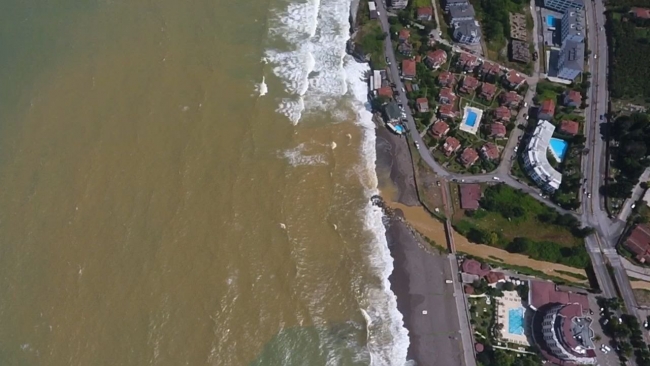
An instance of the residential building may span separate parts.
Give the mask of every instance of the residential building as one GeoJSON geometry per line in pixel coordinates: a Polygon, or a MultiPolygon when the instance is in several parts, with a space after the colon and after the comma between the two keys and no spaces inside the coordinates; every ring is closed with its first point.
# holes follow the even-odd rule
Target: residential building
{"type": "Polygon", "coordinates": [[[506,282],[504,273],[500,272],[490,271],[489,273],[485,275],[485,278],[488,284],[493,285],[497,283],[502,283],[506,282]]]}
{"type": "Polygon", "coordinates": [[[385,122],[390,123],[395,123],[399,122],[402,116],[402,112],[397,103],[393,101],[392,101],[385,104],[384,108],[385,122]]]}
{"type": "Polygon", "coordinates": [[[568,40],[563,43],[561,48],[557,66],[558,72],[558,77],[564,79],[573,81],[583,71],[584,63],[585,46],[584,43],[568,40]]]}
{"type": "Polygon", "coordinates": [[[483,158],[490,161],[494,161],[498,159],[500,155],[500,153],[497,145],[493,143],[489,142],[487,143],[481,147],[481,154],[483,158]]]}
{"type": "Polygon", "coordinates": [[[479,82],[475,77],[468,75],[466,75],[463,79],[460,91],[468,94],[474,92],[477,88],[479,84],[479,82]]]}
{"type": "Polygon", "coordinates": [[[413,46],[408,42],[403,42],[405,43],[400,43],[397,48],[398,52],[403,55],[409,57],[407,56],[411,56],[413,53],[413,46]]]}
{"type": "Polygon", "coordinates": [[[455,119],[456,117],[456,113],[453,108],[453,105],[449,104],[444,104],[446,105],[440,105],[438,109],[438,115],[440,118],[455,119]]]}
{"type": "Polygon", "coordinates": [[[438,77],[438,83],[443,86],[451,86],[455,80],[454,75],[454,74],[448,71],[442,71],[438,77]]]}
{"type": "Polygon", "coordinates": [[[434,123],[430,129],[430,133],[433,137],[438,138],[440,138],[447,134],[449,130],[449,126],[446,122],[439,120],[434,123]]]}
{"type": "Polygon", "coordinates": [[[563,120],[561,123],[559,131],[567,135],[575,136],[579,131],[579,126],[580,126],[578,122],[569,120],[563,120]]]}
{"type": "Polygon", "coordinates": [[[475,21],[475,10],[471,4],[466,6],[459,6],[451,7],[448,12],[449,14],[450,24],[453,25],[463,21],[475,21]]]}
{"type": "Polygon", "coordinates": [[[397,9],[400,10],[405,9],[408,5],[408,0],[387,0],[387,4],[389,8],[393,9],[397,9]]]}
{"type": "Polygon", "coordinates": [[[520,40],[512,39],[510,43],[511,49],[511,57],[513,61],[524,63],[528,63],[531,59],[531,55],[528,43],[520,40]]]}
{"type": "Polygon", "coordinates": [[[538,119],[547,120],[551,121],[553,117],[555,112],[555,103],[552,99],[548,99],[543,101],[539,109],[538,114],[538,119]]]}
{"type": "Polygon", "coordinates": [[[458,150],[460,146],[461,145],[459,140],[453,137],[447,137],[442,147],[443,152],[446,156],[450,156],[458,150]]]}
{"type": "Polygon", "coordinates": [[[502,106],[505,106],[509,108],[514,108],[518,107],[521,102],[523,98],[517,93],[513,91],[509,91],[501,94],[499,100],[502,106]]]}
{"type": "Polygon", "coordinates": [[[497,138],[503,138],[506,136],[507,130],[506,126],[503,123],[499,122],[495,122],[490,124],[490,137],[497,138]]]}
{"type": "Polygon", "coordinates": [[[566,91],[563,95],[563,103],[565,106],[572,107],[578,107],[581,105],[582,101],[582,96],[580,92],[575,90],[568,90],[570,91],[566,91]]]}
{"type": "Polygon", "coordinates": [[[583,9],[584,7],[584,0],[544,0],[544,5],[545,7],[558,12],[563,13],[566,9],[570,8],[574,8],[583,9]]]}
{"type": "Polygon", "coordinates": [[[381,74],[381,70],[373,70],[373,74],[370,78],[371,82],[371,86],[372,90],[376,90],[380,88],[381,88],[382,84],[383,78],[381,74]]]}
{"type": "Polygon", "coordinates": [[[450,11],[448,10],[452,7],[461,7],[470,5],[469,0],[445,0],[445,11],[450,11]]]}
{"type": "Polygon", "coordinates": [[[564,43],[565,41],[584,42],[586,27],[584,10],[572,7],[565,10],[561,21],[561,42],[564,43]]]}
{"type": "Polygon", "coordinates": [[[378,97],[391,98],[392,98],[393,95],[393,91],[391,87],[389,86],[384,86],[386,87],[382,87],[376,90],[376,94],[378,97]]]}
{"type": "Polygon", "coordinates": [[[470,167],[478,160],[479,156],[477,152],[474,148],[468,147],[462,153],[459,159],[460,163],[466,168],[470,167]]]}
{"type": "Polygon", "coordinates": [[[645,263],[650,262],[650,226],[647,224],[638,225],[633,229],[623,245],[630,251],[635,255],[635,259],[641,263],[645,263]]]}
{"type": "Polygon", "coordinates": [[[481,85],[481,89],[480,93],[481,97],[488,101],[491,101],[494,97],[496,93],[497,89],[496,85],[484,82],[481,85]]]}
{"type": "Polygon", "coordinates": [[[500,66],[498,64],[488,61],[484,61],[481,65],[479,69],[479,76],[482,80],[487,81],[493,82],[497,81],[498,77],[501,72],[500,66]]]}
{"type": "Polygon", "coordinates": [[[453,37],[457,42],[467,44],[478,44],[481,39],[481,30],[478,21],[472,19],[470,20],[465,20],[454,23],[453,28],[453,37]]]}
{"type": "MultiPolygon", "coordinates": [[[[461,209],[468,210],[477,210],[480,206],[480,200],[482,196],[481,188],[480,184],[472,183],[470,184],[460,184],[459,195],[460,193],[460,203],[461,209]]],[[[462,272],[467,273],[481,277],[485,276],[490,271],[490,267],[486,264],[482,264],[475,260],[471,259],[465,259],[461,265],[462,272]]]]}
{"type": "Polygon", "coordinates": [[[528,144],[528,150],[523,156],[525,170],[534,182],[545,191],[549,192],[553,192],[558,189],[562,180],[562,174],[556,170],[550,164],[547,157],[547,150],[555,129],[554,125],[545,120],[540,120],[528,144]]]}
{"type": "Polygon", "coordinates": [[[640,19],[650,19],[650,9],[646,8],[632,7],[629,13],[632,17],[640,19]]]}
{"type": "Polygon", "coordinates": [[[428,52],[424,60],[424,62],[429,68],[433,69],[437,69],[444,64],[447,60],[447,54],[443,49],[438,49],[433,51],[428,52]]]}
{"type": "Polygon", "coordinates": [[[407,80],[412,80],[416,75],[416,62],[413,60],[407,59],[402,61],[402,77],[407,80]]]}
{"type": "Polygon", "coordinates": [[[421,97],[423,98],[417,98],[415,102],[417,111],[421,113],[425,113],[429,111],[429,106],[427,98],[421,97]]]}
{"type": "Polygon", "coordinates": [[[463,71],[468,72],[473,72],[476,67],[479,66],[480,62],[477,56],[467,53],[461,52],[458,58],[456,65],[458,67],[463,71]]]}
{"type": "Polygon", "coordinates": [[[511,117],[511,113],[510,109],[504,106],[500,106],[496,108],[494,112],[495,120],[507,123],[510,121],[511,117]]]}
{"type": "Polygon", "coordinates": [[[378,15],[375,2],[374,1],[370,1],[368,2],[369,12],[369,18],[372,19],[377,19],[378,15]]]}
{"type": "Polygon", "coordinates": [[[451,88],[442,88],[439,94],[439,103],[452,105],[455,103],[456,97],[455,93],[453,92],[451,88]]]}
{"type": "Polygon", "coordinates": [[[417,19],[421,21],[432,21],[433,11],[432,7],[418,7],[416,11],[417,13],[417,19]]]}
{"type": "Polygon", "coordinates": [[[521,74],[512,70],[510,70],[506,75],[504,79],[504,84],[509,88],[512,90],[516,90],[522,86],[526,81],[526,80],[525,76],[521,75],[521,74]]]}
{"type": "Polygon", "coordinates": [[[410,38],[410,30],[406,28],[402,28],[398,33],[398,41],[401,43],[408,42],[410,38]]]}

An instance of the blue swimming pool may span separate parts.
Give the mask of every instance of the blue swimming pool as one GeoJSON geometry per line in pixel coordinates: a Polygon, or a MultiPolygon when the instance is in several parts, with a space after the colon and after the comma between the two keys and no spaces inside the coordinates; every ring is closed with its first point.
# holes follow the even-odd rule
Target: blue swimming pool
{"type": "Polygon", "coordinates": [[[465,123],[467,126],[474,127],[476,123],[477,118],[477,114],[474,112],[470,110],[467,110],[467,117],[465,123]]]}
{"type": "Polygon", "coordinates": [[[551,150],[556,159],[559,162],[563,161],[565,155],[568,147],[568,143],[565,141],[561,139],[555,138],[551,138],[550,140],[549,147],[551,150]]]}
{"type": "Polygon", "coordinates": [[[508,314],[508,332],[511,334],[520,335],[524,335],[524,327],[523,329],[524,321],[524,308],[512,308],[514,309],[509,309],[508,314]]]}
{"type": "Polygon", "coordinates": [[[395,128],[396,132],[400,134],[404,132],[404,130],[403,126],[399,125],[396,125],[395,128]]]}
{"type": "Polygon", "coordinates": [[[554,28],[557,27],[560,20],[551,15],[547,15],[546,20],[546,22],[549,28],[550,27],[554,28]]]}

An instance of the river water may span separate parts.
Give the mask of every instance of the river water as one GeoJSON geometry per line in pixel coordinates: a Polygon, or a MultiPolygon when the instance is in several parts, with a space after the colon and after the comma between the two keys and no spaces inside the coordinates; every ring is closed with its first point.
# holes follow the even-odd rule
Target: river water
{"type": "Polygon", "coordinates": [[[0,9],[0,325],[0,365],[403,365],[409,341],[387,280],[392,268],[380,212],[368,203],[376,190],[374,127],[363,103],[367,89],[362,79],[367,67],[345,56],[350,0],[190,0],[186,1],[60,0],[56,2],[7,0],[0,9]]]}

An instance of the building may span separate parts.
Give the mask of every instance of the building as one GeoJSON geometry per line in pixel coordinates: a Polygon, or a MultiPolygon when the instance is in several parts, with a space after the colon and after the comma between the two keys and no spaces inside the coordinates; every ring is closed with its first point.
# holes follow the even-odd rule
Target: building
{"type": "Polygon", "coordinates": [[[524,63],[528,63],[531,59],[531,55],[528,43],[526,42],[515,39],[510,41],[511,51],[511,57],[513,61],[524,63]]]}
{"type": "Polygon", "coordinates": [[[417,111],[421,113],[425,113],[429,111],[429,106],[427,98],[417,98],[416,101],[416,107],[417,111]]]}
{"type": "Polygon", "coordinates": [[[510,108],[514,108],[518,107],[522,100],[522,97],[517,93],[513,91],[508,91],[510,92],[502,93],[500,96],[499,100],[501,104],[501,105],[510,108]]]}
{"type": "Polygon", "coordinates": [[[579,126],[580,126],[578,122],[569,120],[563,120],[561,123],[559,131],[563,133],[568,135],[575,136],[579,131],[579,126]]]}
{"type": "Polygon", "coordinates": [[[438,119],[432,126],[430,130],[430,134],[435,138],[440,138],[447,134],[449,130],[449,126],[446,122],[439,120],[438,119]]]}
{"type": "Polygon", "coordinates": [[[371,86],[372,90],[376,90],[382,87],[382,84],[383,78],[381,74],[381,70],[373,70],[373,74],[370,78],[371,82],[371,86]]]}
{"type": "Polygon", "coordinates": [[[490,137],[497,138],[503,138],[506,136],[507,130],[506,126],[503,123],[497,122],[490,124],[490,137]]]}
{"type": "Polygon", "coordinates": [[[468,147],[462,153],[459,159],[460,163],[466,168],[468,168],[474,164],[478,159],[479,158],[479,154],[477,152],[474,148],[468,147]]]}
{"type": "Polygon", "coordinates": [[[646,8],[632,7],[630,10],[629,14],[634,18],[643,19],[650,19],[650,9],[646,8]]]}
{"type": "Polygon", "coordinates": [[[459,140],[453,137],[447,137],[442,147],[442,149],[446,156],[449,156],[456,152],[459,148],[461,144],[459,140]]]}
{"type": "Polygon", "coordinates": [[[454,74],[448,71],[442,71],[438,77],[438,83],[443,86],[448,86],[452,85],[455,79],[454,74]]]}
{"type": "Polygon", "coordinates": [[[512,90],[516,90],[522,86],[526,81],[526,80],[525,76],[524,76],[519,73],[512,70],[510,70],[506,75],[504,79],[504,82],[505,86],[512,90]]]}
{"type": "Polygon", "coordinates": [[[402,116],[402,112],[397,103],[393,101],[392,101],[385,104],[384,109],[385,118],[387,123],[395,123],[399,122],[402,116]]]}
{"type": "Polygon", "coordinates": [[[489,142],[487,143],[481,147],[480,151],[483,158],[490,161],[494,161],[498,159],[500,155],[500,153],[497,145],[493,143],[489,142]]]}
{"type": "Polygon", "coordinates": [[[448,12],[449,16],[449,20],[450,25],[454,25],[460,22],[465,21],[474,21],[476,16],[475,11],[471,4],[464,6],[455,6],[450,8],[448,12]]]}
{"type": "Polygon", "coordinates": [[[451,88],[442,88],[439,94],[439,103],[452,105],[455,103],[456,97],[455,93],[453,92],[451,88]]]}
{"type": "Polygon", "coordinates": [[[572,107],[578,107],[580,106],[582,101],[582,97],[581,93],[575,90],[569,90],[563,94],[563,103],[565,106],[572,107]]]}
{"type": "Polygon", "coordinates": [[[408,57],[412,55],[413,53],[413,46],[408,42],[403,42],[405,43],[400,43],[397,48],[398,52],[403,55],[408,57]]]}
{"type": "Polygon", "coordinates": [[[562,181],[562,177],[561,173],[554,169],[550,164],[547,157],[547,152],[551,138],[552,138],[555,128],[551,123],[545,120],[540,120],[528,144],[528,150],[523,157],[525,169],[530,177],[539,187],[548,192],[553,192],[558,189],[562,181]]]}
{"type": "Polygon", "coordinates": [[[417,13],[417,19],[421,21],[432,21],[433,11],[432,7],[418,7],[416,11],[417,13]]]}
{"type": "Polygon", "coordinates": [[[557,70],[558,68],[558,73],[557,77],[564,79],[573,81],[583,71],[584,63],[585,47],[584,43],[567,40],[562,45],[558,59],[557,70]]]}
{"type": "Polygon", "coordinates": [[[495,82],[498,78],[501,71],[499,65],[489,61],[484,61],[481,65],[479,69],[479,77],[486,81],[495,82]]]}
{"type": "Polygon", "coordinates": [[[424,62],[429,68],[433,69],[437,69],[444,64],[447,60],[447,54],[443,49],[438,49],[433,51],[428,52],[424,60],[424,62]]]}
{"type": "Polygon", "coordinates": [[[408,5],[408,0],[388,0],[387,4],[389,8],[393,9],[397,9],[400,10],[405,9],[408,5]]]}
{"type": "MultiPolygon", "coordinates": [[[[479,184],[460,184],[461,208],[466,209],[464,202],[470,206],[476,206],[471,209],[477,209],[479,206],[479,201],[481,197],[481,188],[479,184]]],[[[489,265],[485,263],[481,263],[473,259],[465,259],[461,264],[461,272],[481,277],[483,277],[489,273],[491,269],[489,265]]]]}
{"type": "Polygon", "coordinates": [[[463,79],[460,91],[468,94],[474,92],[477,88],[479,84],[479,82],[475,77],[468,75],[466,75],[463,79]]]}
{"type": "Polygon", "coordinates": [[[416,62],[413,60],[407,59],[402,61],[402,78],[406,79],[407,80],[412,80],[416,75],[416,62]]]}
{"type": "Polygon", "coordinates": [[[461,52],[458,58],[456,65],[459,68],[463,71],[468,72],[473,72],[476,67],[479,66],[480,62],[477,56],[467,53],[461,52]]]}
{"type": "Polygon", "coordinates": [[[461,7],[470,5],[469,0],[446,0],[445,3],[445,11],[450,11],[448,10],[452,7],[461,7]]]}
{"type": "Polygon", "coordinates": [[[553,283],[544,281],[530,280],[529,285],[528,303],[530,309],[536,312],[532,325],[534,334],[536,334],[536,341],[541,353],[547,360],[560,365],[575,365],[594,364],[596,359],[594,338],[595,334],[591,326],[592,319],[589,315],[589,303],[586,295],[578,293],[559,290],[553,283]]]}
{"type": "MultiPolygon", "coordinates": [[[[468,210],[477,210],[480,206],[480,200],[482,196],[481,187],[479,184],[473,183],[471,184],[461,184],[459,189],[461,209],[468,210]]],[[[486,264],[480,264],[477,260],[467,259],[463,261],[461,266],[463,272],[483,277],[490,271],[490,267],[486,264]]]]}
{"type": "Polygon", "coordinates": [[[490,271],[489,273],[485,275],[485,278],[488,284],[493,285],[497,283],[502,283],[506,282],[505,277],[505,275],[501,272],[490,271]]]}
{"type": "Polygon", "coordinates": [[[504,106],[501,106],[496,108],[494,112],[496,122],[497,121],[499,121],[507,123],[509,122],[511,118],[511,114],[510,109],[504,106]]]}
{"type": "Polygon", "coordinates": [[[456,118],[456,113],[453,108],[453,105],[449,104],[447,104],[439,106],[438,111],[438,116],[441,118],[453,119],[456,118]]]}
{"type": "Polygon", "coordinates": [[[544,6],[552,10],[562,13],[569,8],[573,8],[584,9],[584,0],[544,0],[544,6]]]}
{"type": "Polygon", "coordinates": [[[484,82],[481,85],[481,89],[480,94],[483,99],[490,101],[493,99],[496,93],[497,89],[496,85],[484,82]]]}
{"type": "Polygon", "coordinates": [[[471,20],[466,20],[458,22],[453,25],[453,37],[457,42],[467,44],[476,44],[480,42],[481,38],[481,30],[478,21],[473,19],[471,20]]]}
{"type": "Polygon", "coordinates": [[[386,87],[382,87],[376,90],[376,95],[379,97],[390,98],[388,99],[392,98],[393,94],[392,88],[389,86],[384,86],[386,87]]]}
{"type": "Polygon", "coordinates": [[[583,9],[573,8],[567,8],[564,12],[561,22],[561,42],[564,43],[565,41],[584,42],[586,26],[585,19],[585,15],[583,9]]]}
{"type": "Polygon", "coordinates": [[[410,37],[410,30],[406,28],[403,28],[399,31],[398,36],[398,40],[400,43],[404,43],[409,41],[410,37]]]}
{"type": "Polygon", "coordinates": [[[538,114],[538,119],[547,120],[552,120],[553,117],[555,113],[555,103],[552,99],[548,99],[543,101],[539,109],[538,114]]]}
{"type": "Polygon", "coordinates": [[[628,237],[624,243],[625,248],[632,252],[635,256],[636,260],[642,263],[646,263],[650,262],[650,226],[647,224],[641,224],[643,225],[638,225],[633,229],[628,237]]]}
{"type": "Polygon", "coordinates": [[[372,19],[377,19],[378,15],[375,2],[374,1],[370,1],[368,2],[369,12],[369,18],[372,19]]]}

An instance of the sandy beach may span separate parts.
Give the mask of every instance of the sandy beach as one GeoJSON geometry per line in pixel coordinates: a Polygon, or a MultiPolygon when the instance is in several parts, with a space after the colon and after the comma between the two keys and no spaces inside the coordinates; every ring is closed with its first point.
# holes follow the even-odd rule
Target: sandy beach
{"type": "MultiPolygon", "coordinates": [[[[403,314],[405,327],[409,330],[410,345],[407,358],[414,361],[419,365],[463,365],[462,346],[459,334],[458,316],[451,286],[444,282],[452,276],[448,257],[443,253],[436,253],[428,245],[415,237],[401,219],[401,211],[398,210],[387,226],[387,238],[391,254],[394,259],[394,271],[390,277],[391,287],[397,298],[398,310],[403,314]]],[[[384,198],[409,206],[418,205],[411,160],[406,139],[393,135],[384,128],[380,126],[377,130],[377,170],[384,198]]]]}

